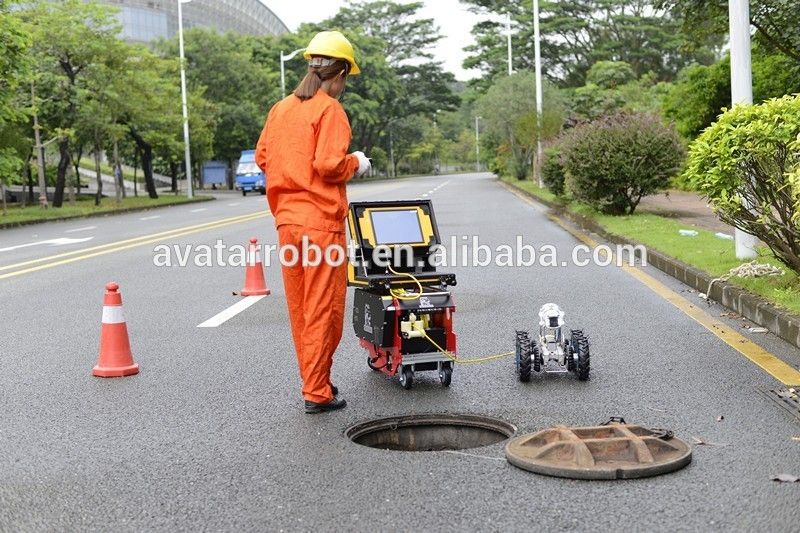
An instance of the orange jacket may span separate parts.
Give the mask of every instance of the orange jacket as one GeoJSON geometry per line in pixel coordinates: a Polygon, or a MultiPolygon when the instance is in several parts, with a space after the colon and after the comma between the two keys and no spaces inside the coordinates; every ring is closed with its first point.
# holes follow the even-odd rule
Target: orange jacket
{"type": "Polygon", "coordinates": [[[320,89],[314,97],[304,102],[292,94],[276,104],[270,111],[256,147],[256,163],[266,174],[268,201],[278,227],[285,224],[293,224],[324,231],[343,232],[347,208],[346,182],[351,179],[358,167],[358,158],[347,153],[351,139],[351,130],[348,119],[341,104],[320,89]]]}

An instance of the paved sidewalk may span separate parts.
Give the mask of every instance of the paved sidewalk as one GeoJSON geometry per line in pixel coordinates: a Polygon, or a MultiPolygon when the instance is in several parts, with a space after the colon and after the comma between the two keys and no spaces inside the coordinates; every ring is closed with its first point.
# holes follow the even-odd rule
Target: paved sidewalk
{"type": "Polygon", "coordinates": [[[637,211],[651,213],[676,219],[689,225],[716,232],[722,232],[732,235],[734,234],[734,228],[720,221],[713,212],[706,200],[696,193],[677,190],[671,190],[665,193],[647,197],[642,200],[637,211]]]}

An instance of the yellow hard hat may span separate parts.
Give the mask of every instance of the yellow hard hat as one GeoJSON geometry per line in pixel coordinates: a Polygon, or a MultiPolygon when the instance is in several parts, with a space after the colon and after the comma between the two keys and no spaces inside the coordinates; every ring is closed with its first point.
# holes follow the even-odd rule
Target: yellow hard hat
{"type": "Polygon", "coordinates": [[[314,56],[324,56],[347,61],[350,65],[349,75],[359,75],[360,69],[355,61],[353,47],[349,40],[339,31],[323,31],[314,36],[307,47],[304,53],[304,58],[309,60],[314,56]]]}

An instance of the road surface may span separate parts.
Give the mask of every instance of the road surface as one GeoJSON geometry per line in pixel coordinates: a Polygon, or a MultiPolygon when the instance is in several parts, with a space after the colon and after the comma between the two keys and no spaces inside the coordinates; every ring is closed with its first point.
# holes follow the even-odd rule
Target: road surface
{"type": "MultiPolygon", "coordinates": [[[[215,328],[196,326],[238,302],[244,274],[239,267],[155,267],[153,250],[157,245],[240,244],[252,236],[274,244],[276,235],[262,196],[252,196],[122,215],[21,227],[0,234],[0,284],[0,531],[35,530],[286,530],[290,531],[377,530],[474,530],[797,531],[800,485],[770,481],[778,473],[800,474],[800,425],[758,392],[781,383],[631,273],[616,267],[457,267],[456,321],[461,357],[510,350],[515,329],[533,329],[539,305],[554,300],[566,310],[569,324],[582,327],[592,340],[592,376],[586,383],[569,376],[536,377],[528,385],[516,381],[511,360],[455,368],[452,387],[442,389],[434,373],[418,374],[412,391],[368,369],[346,313],[345,335],[334,362],[334,381],[350,404],[344,411],[316,416],[304,415],[279,271],[272,265],[265,274],[273,293],[215,328]],[[439,412],[483,414],[516,424],[519,435],[558,424],[593,425],[615,415],[646,426],[670,428],[687,441],[712,443],[695,446],[693,464],[674,474],[634,481],[591,482],[542,477],[519,470],[504,462],[502,444],[455,453],[381,451],[352,444],[342,432],[353,423],[381,416],[439,412]],[[133,351],[142,373],[127,379],[100,379],[89,376],[97,356],[103,286],[109,280],[120,282],[133,351]]],[[[553,244],[566,259],[579,241],[548,219],[544,208],[520,199],[484,173],[356,184],[350,187],[350,200],[432,198],[443,238],[477,235],[487,245],[514,244],[517,234],[534,245],[553,244]]],[[[795,370],[800,362],[800,353],[772,335],[750,336],[795,370]]],[[[696,305],[698,296],[650,267],[639,270],[696,305]]],[[[707,313],[718,321],[723,310],[712,306],[707,313]]]]}

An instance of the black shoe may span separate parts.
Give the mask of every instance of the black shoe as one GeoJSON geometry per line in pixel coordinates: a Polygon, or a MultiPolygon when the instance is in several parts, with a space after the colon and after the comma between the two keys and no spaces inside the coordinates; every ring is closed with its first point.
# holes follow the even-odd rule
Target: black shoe
{"type": "Polygon", "coordinates": [[[347,404],[344,399],[335,398],[327,403],[317,403],[306,400],[305,403],[305,413],[309,414],[313,414],[337,410],[344,408],[347,404]]]}
{"type": "Polygon", "coordinates": [[[332,393],[334,397],[338,395],[339,390],[338,389],[335,385],[331,385],[332,389],[332,393]]]}

